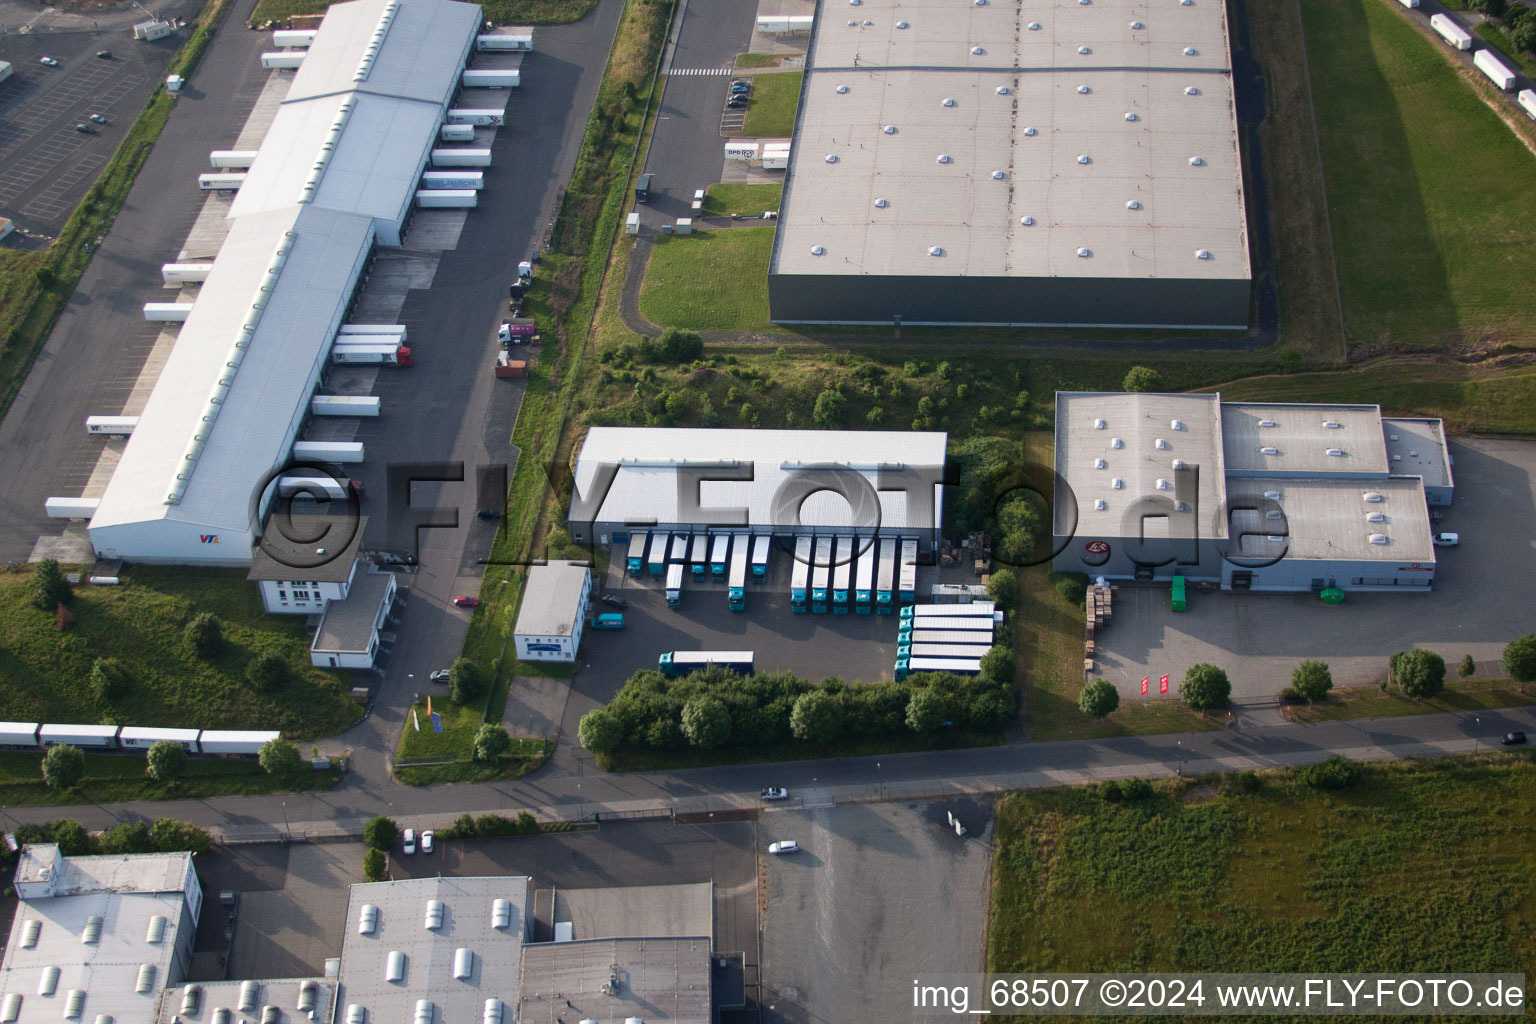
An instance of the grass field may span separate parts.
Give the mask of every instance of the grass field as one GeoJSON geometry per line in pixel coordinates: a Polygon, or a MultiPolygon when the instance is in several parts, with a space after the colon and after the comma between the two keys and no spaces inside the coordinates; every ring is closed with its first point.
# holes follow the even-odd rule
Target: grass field
{"type": "Polygon", "coordinates": [[[1259,792],[1220,796],[1212,779],[1185,779],[1157,785],[1150,799],[1112,804],[1085,787],[1010,794],[999,802],[991,881],[988,971],[1436,971],[1536,972],[1536,905],[1530,880],[1536,876],[1536,763],[1526,754],[1364,766],[1353,787],[1321,793],[1284,774],[1264,775],[1259,792]]]}
{"type": "MultiPolygon", "coordinates": [[[[563,24],[577,21],[585,17],[596,5],[597,0],[487,0],[482,4],[485,19],[501,25],[519,24],[524,25],[563,24]]],[[[291,16],[323,13],[334,0],[259,0],[248,23],[253,27],[272,22],[283,26],[291,16]]]]}
{"type": "MultiPolygon", "coordinates": [[[[714,184],[707,191],[702,213],[706,216],[730,216],[738,214],[759,214],[765,211],[778,209],[782,198],[782,184],[714,184]]],[[[766,275],[766,263],[761,269],[766,275]]]]}
{"type": "Polygon", "coordinates": [[[1505,345],[1536,346],[1536,195],[1536,158],[1476,93],[1471,72],[1461,72],[1390,3],[1301,0],[1342,291],[1349,344],[1380,350],[1447,348],[1480,351],[1505,345]]]}
{"type": "Polygon", "coordinates": [[[735,67],[742,69],[750,69],[773,68],[778,67],[786,56],[796,56],[803,57],[803,54],[753,53],[742,53],[735,58],[735,67]]]}
{"type": "Polygon", "coordinates": [[[1385,691],[1377,686],[1334,689],[1326,700],[1314,705],[1297,705],[1289,708],[1289,715],[1296,721],[1306,723],[1363,718],[1390,717],[1434,713],[1474,712],[1478,710],[1522,706],[1536,702],[1536,689],[1523,688],[1509,679],[1462,681],[1449,678],[1442,693],[1430,700],[1416,701],[1405,697],[1395,690],[1385,691]]]}
{"type": "Polygon", "coordinates": [[[31,572],[0,575],[0,717],[5,720],[236,729],[280,729],[292,740],[332,734],[351,724],[360,712],[347,696],[342,675],[310,667],[304,617],[264,614],[257,589],[239,571],[127,567],[120,587],[78,588],[71,608],[75,622],[71,631],[58,632],[53,615],[36,609],[30,602],[31,572]],[[117,657],[136,680],[126,698],[110,703],[96,699],[89,677],[96,657],[117,657]],[[201,610],[213,612],[223,622],[224,651],[205,662],[183,640],[184,625],[201,610]],[[265,650],[280,653],[292,669],[290,682],[273,693],[256,692],[243,678],[249,660],[265,650]]]}
{"type": "Polygon", "coordinates": [[[751,80],[752,85],[741,134],[750,137],[773,137],[788,136],[792,133],[803,75],[802,71],[755,75],[751,80]]]}
{"type": "Polygon", "coordinates": [[[42,780],[40,755],[21,752],[0,752],[0,804],[7,806],[38,806],[76,804],[85,799],[98,803],[170,799],[193,799],[266,793],[286,789],[326,789],[342,778],[340,767],[321,772],[306,772],[296,778],[278,780],[267,774],[254,760],[189,759],[184,777],[169,784],[156,783],[145,775],[146,759],[138,755],[87,755],[85,777],[73,790],[52,789],[42,780]]]}
{"type": "Polygon", "coordinates": [[[659,237],[654,245],[640,298],[641,313],[650,321],[664,327],[749,331],[769,330],[766,272],[774,235],[773,227],[706,230],[691,236],[659,237]]]}

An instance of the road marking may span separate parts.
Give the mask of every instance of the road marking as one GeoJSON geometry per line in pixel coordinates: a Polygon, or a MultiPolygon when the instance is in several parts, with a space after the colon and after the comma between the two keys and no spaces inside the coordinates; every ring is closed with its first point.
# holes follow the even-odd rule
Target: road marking
{"type": "Polygon", "coordinates": [[[721,68],[704,68],[672,69],[668,74],[674,76],[729,76],[735,73],[732,67],[725,67],[721,68]]]}

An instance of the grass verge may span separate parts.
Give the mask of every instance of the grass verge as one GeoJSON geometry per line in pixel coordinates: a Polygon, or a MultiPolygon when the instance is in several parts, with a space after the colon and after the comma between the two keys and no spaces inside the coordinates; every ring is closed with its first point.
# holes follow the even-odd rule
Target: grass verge
{"type": "Polygon", "coordinates": [[[1517,70],[1521,71],[1528,77],[1536,77],[1536,61],[1516,47],[1505,33],[1496,25],[1489,21],[1485,21],[1474,28],[1474,34],[1481,38],[1500,51],[1499,56],[1507,60],[1512,60],[1517,66],[1517,70]]]}
{"type": "MultiPolygon", "coordinates": [[[[482,5],[485,19],[497,24],[547,25],[572,23],[581,20],[596,6],[597,0],[487,0],[482,5]]],[[[291,17],[324,13],[334,0],[260,0],[247,23],[252,27],[269,24],[286,25],[291,17]]]]}
{"type": "MultiPolygon", "coordinates": [[[[782,196],[782,185],[774,184],[743,185],[739,184],[716,184],[708,188],[701,213],[705,216],[732,216],[740,214],[759,214],[765,211],[778,209],[782,196]]],[[[762,271],[766,275],[766,263],[762,271]]]]}
{"type": "Polygon", "coordinates": [[[1412,700],[1395,691],[1384,691],[1378,686],[1334,689],[1325,700],[1316,704],[1292,706],[1287,712],[1294,721],[1305,723],[1379,717],[1393,717],[1421,714],[1462,712],[1529,705],[1536,700],[1536,694],[1524,691],[1517,682],[1507,679],[1447,681],[1445,689],[1433,699],[1420,701],[1412,700]]]}
{"type": "Polygon", "coordinates": [[[520,778],[541,767],[553,750],[553,741],[546,738],[514,738],[512,751],[495,762],[481,762],[459,759],[447,762],[429,763],[396,763],[395,774],[398,780],[406,785],[421,786],[468,782],[480,782],[520,778]]]}
{"type": "Polygon", "coordinates": [[[751,137],[786,137],[792,134],[803,76],[802,71],[755,75],[751,80],[752,85],[741,134],[751,137]]]}
{"type": "Polygon", "coordinates": [[[750,69],[773,68],[779,67],[786,57],[804,57],[801,53],[790,54],[768,53],[742,53],[735,58],[735,66],[740,69],[750,69]]]}
{"type": "Polygon", "coordinates": [[[176,799],[200,799],[290,791],[325,790],[339,781],[344,772],[338,767],[283,779],[269,775],[253,760],[190,758],[182,778],[166,785],[146,777],[144,757],[125,755],[86,755],[85,778],[74,789],[60,790],[49,787],[41,777],[41,755],[23,752],[0,752],[0,804],[7,806],[38,806],[176,799]]]}
{"type": "Polygon", "coordinates": [[[1264,971],[1429,972],[1454,963],[1458,970],[1529,972],[1536,968],[1536,905],[1531,896],[1536,848],[1530,841],[1530,808],[1536,804],[1536,763],[1529,756],[1487,756],[1360,766],[1354,783],[1340,790],[1318,792],[1291,774],[1261,774],[1255,793],[1228,792],[1211,777],[1157,783],[1149,798],[1111,804],[1087,786],[1009,794],[998,803],[991,877],[987,971],[1264,971]]]}
{"type": "Polygon", "coordinates": [[[771,331],[765,281],[775,228],[767,227],[710,229],[688,236],[660,236],[655,241],[640,298],[641,314],[659,326],[706,330],[771,331]]]}
{"type": "Polygon", "coordinates": [[[5,720],[225,729],[280,729],[292,740],[336,733],[356,720],[361,710],[348,698],[344,675],[310,666],[304,617],[265,614],[258,593],[239,570],[164,569],[128,566],[118,587],[87,587],[76,590],[71,609],[74,627],[60,632],[53,614],[40,611],[31,602],[31,572],[0,574],[0,717],[5,720]],[[184,627],[196,613],[213,612],[223,624],[224,649],[209,659],[200,658],[183,639],[184,627]],[[256,655],[270,651],[281,655],[290,667],[290,680],[273,692],[257,692],[245,679],[246,666],[256,655]],[[132,681],[124,695],[111,699],[99,697],[92,684],[92,669],[97,657],[116,657],[132,681]]]}

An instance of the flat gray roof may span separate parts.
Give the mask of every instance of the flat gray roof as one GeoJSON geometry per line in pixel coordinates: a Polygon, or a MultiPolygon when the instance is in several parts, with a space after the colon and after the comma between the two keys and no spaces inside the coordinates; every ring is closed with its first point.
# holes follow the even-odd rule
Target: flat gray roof
{"type": "Polygon", "coordinates": [[[1382,420],[1391,473],[1417,475],[1423,479],[1425,487],[1453,487],[1454,481],[1443,421],[1437,419],[1389,418],[1382,420]]]}
{"type": "MultiPolygon", "coordinates": [[[[260,542],[253,550],[253,564],[247,575],[247,580],[344,582],[352,576],[369,516],[343,514],[304,514],[297,511],[280,527],[270,520],[260,542]],[[316,554],[321,547],[325,548],[325,555],[316,554]],[[306,568],[308,562],[320,563],[306,568]]],[[[314,502],[294,502],[299,507],[314,502]]]]}
{"type": "Polygon", "coordinates": [[[669,937],[710,939],[714,933],[713,885],[706,882],[666,885],[554,890],[553,922],[571,922],[575,939],[606,938],[650,938],[669,937]]]}
{"type": "Polygon", "coordinates": [[[816,24],[771,269],[786,274],[1110,278],[1248,279],[1251,275],[1224,4],[1208,2],[1148,6],[1138,0],[1102,0],[1086,5],[1057,0],[1049,6],[931,0],[864,0],[858,7],[825,3],[816,24]]]}
{"type": "Polygon", "coordinates": [[[583,591],[590,586],[590,568],[584,564],[558,560],[530,567],[514,632],[518,636],[572,636],[575,628],[575,618],[583,591]]]}
{"type": "Polygon", "coordinates": [[[1326,473],[1386,474],[1389,469],[1379,406],[1372,405],[1222,403],[1222,425],[1225,460],[1229,474],[1255,473],[1271,475],[1326,473]]]}
{"type": "Polygon", "coordinates": [[[1284,542],[1268,541],[1274,523],[1255,513],[1233,512],[1231,523],[1233,554],[1261,558],[1285,552],[1289,558],[1345,561],[1416,562],[1433,567],[1435,556],[1423,487],[1418,478],[1385,478],[1374,480],[1245,477],[1229,480],[1229,493],[1234,506],[1242,499],[1257,499],[1276,493],[1290,533],[1284,542]],[[1365,494],[1379,494],[1381,501],[1366,501],[1365,494]],[[1384,544],[1371,542],[1373,535],[1385,538],[1384,544]],[[1380,515],[1379,522],[1367,518],[1380,515]]]}
{"type": "Polygon", "coordinates": [[[393,572],[368,572],[366,567],[360,566],[354,577],[345,600],[328,602],[311,648],[315,653],[366,653],[383,603],[392,596],[395,579],[393,572]]]}
{"type": "Polygon", "coordinates": [[[176,987],[165,991],[159,1009],[157,1024],[210,1024],[216,1010],[222,1008],[229,1011],[231,1024],[247,1024],[260,1019],[264,1007],[273,1006],[279,1011],[278,1024],[312,1024],[309,1014],[298,1009],[301,993],[312,995],[316,1021],[327,1024],[333,1020],[335,981],[323,978],[293,978],[250,981],[238,980],[198,982],[194,986],[200,990],[195,1011],[182,1013],[184,987],[176,987]],[[242,987],[254,983],[257,987],[257,1003],[255,1011],[239,1012],[242,987]]]}
{"type": "Polygon", "coordinates": [[[164,853],[116,854],[68,857],[61,855],[57,844],[42,843],[23,846],[14,878],[16,885],[48,884],[51,897],[101,893],[182,893],[195,875],[190,852],[164,853]]]}
{"type": "Polygon", "coordinates": [[[650,1024],[663,1021],[684,1024],[707,1024],[711,1019],[711,944],[708,938],[601,939],[531,945],[524,947],[515,1018],[518,1024],[556,1024],[557,1018],[570,1022],[589,1018],[605,1022],[637,1017],[650,1024]],[[615,974],[621,982],[608,993],[603,988],[615,974]]]}

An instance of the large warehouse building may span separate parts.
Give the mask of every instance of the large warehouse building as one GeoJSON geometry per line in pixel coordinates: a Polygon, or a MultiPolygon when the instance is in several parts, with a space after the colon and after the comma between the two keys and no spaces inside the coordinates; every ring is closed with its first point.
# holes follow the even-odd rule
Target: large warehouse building
{"type": "Polygon", "coordinates": [[[853,5],[823,3],[813,31],[769,274],[770,318],[782,323],[892,323],[1242,328],[1248,324],[1251,278],[1243,185],[1225,5],[1217,0],[1105,0],[1018,4],[970,0],[854,0],[853,5]]]}
{"type": "Polygon", "coordinates": [[[337,332],[375,245],[398,245],[421,177],[476,37],[481,15],[479,6],[447,0],[356,0],[330,7],[230,208],[228,232],[88,526],[92,544],[100,556],[150,562],[248,565],[265,510],[257,500],[264,481],[287,463],[337,332]]]}
{"type": "Polygon", "coordinates": [[[1168,579],[1176,575],[1233,589],[1289,591],[1352,590],[1425,591],[1432,585],[1436,562],[1429,506],[1449,504],[1454,493],[1451,459],[1440,420],[1383,418],[1378,406],[1223,403],[1217,394],[1061,393],[1056,398],[1055,569],[1120,579],[1168,579]]]}
{"type": "Polygon", "coordinates": [[[942,522],[942,483],[948,435],[941,432],[704,429],[595,427],[589,430],[578,455],[569,518],[570,533],[576,542],[606,544],[625,539],[633,526],[684,534],[741,532],[786,537],[804,535],[900,536],[918,539],[922,551],[932,550],[942,522]]]}

